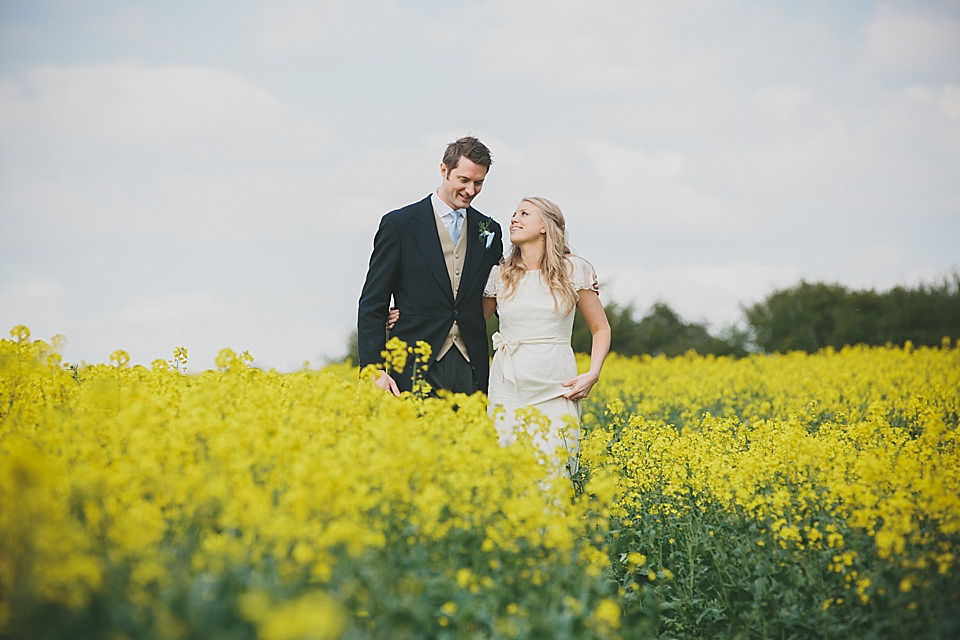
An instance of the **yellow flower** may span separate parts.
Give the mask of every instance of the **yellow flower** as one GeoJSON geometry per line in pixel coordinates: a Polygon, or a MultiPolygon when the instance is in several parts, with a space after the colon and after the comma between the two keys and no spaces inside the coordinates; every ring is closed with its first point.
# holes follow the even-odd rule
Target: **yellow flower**
{"type": "Polygon", "coordinates": [[[621,622],[621,610],[616,601],[612,598],[603,598],[598,604],[593,614],[592,618],[596,625],[601,629],[616,629],[620,628],[621,622]]]}
{"type": "Polygon", "coordinates": [[[346,619],[341,607],[329,594],[313,591],[286,602],[273,603],[268,595],[262,592],[249,592],[241,597],[238,603],[242,615],[257,627],[259,637],[265,640],[332,640],[340,637],[346,623],[346,619]]]}
{"type": "Polygon", "coordinates": [[[116,350],[110,354],[110,361],[112,362],[119,368],[125,367],[129,364],[130,358],[129,354],[123,350],[116,350]]]}
{"type": "Polygon", "coordinates": [[[456,582],[460,588],[467,588],[473,581],[473,574],[468,568],[462,568],[457,571],[456,576],[456,582]]]}
{"type": "Polygon", "coordinates": [[[396,337],[392,337],[385,345],[386,349],[381,354],[386,364],[394,371],[401,372],[405,369],[408,353],[413,349],[408,349],[407,344],[402,340],[396,337]]]}

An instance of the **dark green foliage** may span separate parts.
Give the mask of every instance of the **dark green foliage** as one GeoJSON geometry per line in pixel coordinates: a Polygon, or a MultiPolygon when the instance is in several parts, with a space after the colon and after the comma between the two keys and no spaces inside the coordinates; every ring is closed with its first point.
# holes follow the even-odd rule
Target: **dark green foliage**
{"type": "MultiPolygon", "coordinates": [[[[611,302],[604,307],[612,332],[611,351],[627,356],[644,354],[674,356],[693,350],[702,355],[728,355],[741,356],[746,354],[746,333],[733,327],[726,329],[718,336],[711,335],[705,324],[684,322],[682,318],[666,304],[661,302],[655,303],[647,315],[638,321],[634,316],[634,308],[611,302]]],[[[590,331],[581,315],[577,313],[574,324],[572,343],[575,352],[590,353],[592,341],[590,331]]]]}
{"type": "Polygon", "coordinates": [[[754,342],[764,352],[785,352],[795,350],[811,352],[827,347],[839,348],[853,344],[880,345],[889,344],[902,345],[909,341],[916,346],[938,346],[944,337],[960,339],[960,274],[954,274],[952,280],[944,280],[940,285],[922,285],[914,289],[898,287],[882,293],[871,290],[850,290],[838,284],[810,283],[803,281],[794,287],[774,292],[763,301],[743,308],[754,342]]]}
{"type": "MultiPolygon", "coordinates": [[[[625,616],[655,612],[658,637],[679,639],[720,638],[742,639],[791,638],[815,638],[845,640],[849,638],[957,638],[960,622],[954,603],[960,588],[959,576],[938,572],[934,566],[922,570],[922,587],[901,593],[899,582],[908,572],[885,564],[878,557],[870,536],[844,527],[848,547],[858,551],[854,567],[872,579],[866,602],[860,602],[846,580],[846,573],[830,569],[835,549],[784,547],[770,534],[769,524],[738,508],[725,508],[692,493],[686,497],[666,496],[649,490],[611,534],[614,576],[626,593],[623,599],[625,616]],[[655,597],[651,603],[632,595],[636,584],[654,588],[655,597]],[[631,551],[645,555],[645,565],[633,569],[623,561],[631,551]],[[663,567],[671,570],[672,578],[663,579],[663,567]],[[657,574],[651,582],[649,573],[657,574]]],[[[802,524],[830,522],[831,515],[813,512],[802,524]]]]}

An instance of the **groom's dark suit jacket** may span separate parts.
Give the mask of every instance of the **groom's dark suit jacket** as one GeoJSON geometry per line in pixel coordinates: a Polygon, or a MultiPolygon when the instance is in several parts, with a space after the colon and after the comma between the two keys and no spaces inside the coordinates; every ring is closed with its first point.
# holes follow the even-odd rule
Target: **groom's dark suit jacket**
{"type": "MultiPolygon", "coordinates": [[[[456,320],[470,357],[470,364],[481,390],[487,391],[489,360],[485,322],[482,310],[482,293],[491,268],[498,263],[503,253],[501,228],[495,221],[472,208],[468,208],[461,234],[466,234],[467,248],[458,293],[455,299],[444,259],[431,200],[429,196],[423,200],[386,214],[382,219],[377,232],[366,278],[359,301],[358,326],[358,348],[361,367],[384,362],[381,353],[385,348],[385,323],[392,295],[401,315],[391,333],[413,347],[418,339],[428,342],[433,351],[429,364],[433,364],[434,358],[456,320]],[[481,221],[495,234],[489,250],[479,236],[481,221]]],[[[411,390],[414,357],[410,354],[405,371],[400,374],[391,372],[401,390],[411,390]]]]}

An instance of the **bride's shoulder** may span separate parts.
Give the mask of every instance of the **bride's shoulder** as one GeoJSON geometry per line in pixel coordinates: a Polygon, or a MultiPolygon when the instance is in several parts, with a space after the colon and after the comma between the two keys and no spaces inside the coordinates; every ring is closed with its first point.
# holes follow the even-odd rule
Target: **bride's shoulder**
{"type": "Polygon", "coordinates": [[[565,256],[565,257],[573,271],[584,270],[582,269],[590,270],[594,270],[592,264],[583,257],[576,254],[570,253],[565,256]]]}
{"type": "Polygon", "coordinates": [[[570,269],[569,276],[575,290],[587,289],[599,292],[598,280],[596,272],[592,264],[580,256],[575,254],[569,254],[566,256],[570,269]]]}

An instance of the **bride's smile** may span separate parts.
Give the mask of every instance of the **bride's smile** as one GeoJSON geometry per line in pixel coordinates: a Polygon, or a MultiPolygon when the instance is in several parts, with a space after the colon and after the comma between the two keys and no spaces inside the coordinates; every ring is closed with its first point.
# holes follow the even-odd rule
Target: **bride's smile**
{"type": "Polygon", "coordinates": [[[540,238],[546,231],[541,211],[531,203],[524,201],[518,207],[512,216],[509,229],[510,241],[515,245],[520,245],[540,238]]]}

